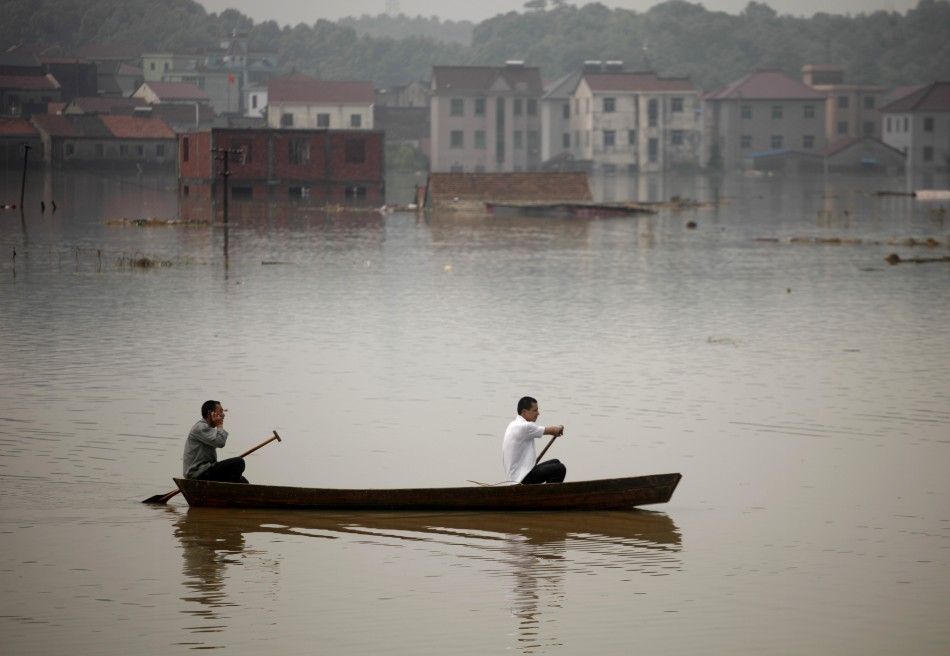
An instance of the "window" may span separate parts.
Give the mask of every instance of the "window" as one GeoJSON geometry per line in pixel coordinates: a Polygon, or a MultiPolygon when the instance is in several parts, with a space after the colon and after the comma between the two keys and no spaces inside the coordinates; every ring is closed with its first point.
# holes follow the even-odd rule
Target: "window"
{"type": "Polygon", "coordinates": [[[813,119],[815,116],[815,109],[814,105],[803,105],[803,118],[808,119],[813,119]]]}
{"type": "Polygon", "coordinates": [[[863,135],[873,135],[875,131],[875,125],[873,121],[865,121],[863,124],[863,135]]]}
{"type": "Polygon", "coordinates": [[[283,127],[292,127],[294,123],[293,115],[289,113],[281,113],[280,126],[283,127]]]}
{"type": "Polygon", "coordinates": [[[366,156],[365,140],[360,138],[354,138],[345,140],[345,159],[346,163],[360,164],[365,162],[366,156]]]}
{"type": "Polygon", "coordinates": [[[527,144],[528,150],[530,155],[535,155],[539,149],[539,132],[535,130],[528,130],[527,133],[527,144]]]}
{"type": "Polygon", "coordinates": [[[671,145],[678,146],[684,144],[684,134],[682,130],[672,130],[670,133],[670,141],[671,145]]]}
{"type": "Polygon", "coordinates": [[[934,159],[934,150],[932,146],[924,146],[922,150],[922,160],[925,162],[932,162],[934,159]]]}
{"type": "Polygon", "coordinates": [[[562,106],[562,118],[565,119],[569,119],[570,117],[570,103],[564,103],[562,106]]]}
{"type": "Polygon", "coordinates": [[[849,106],[849,97],[845,95],[837,97],[837,107],[840,109],[847,109],[849,106]]]}
{"type": "Polygon", "coordinates": [[[903,131],[905,132],[909,131],[909,117],[904,116],[903,121],[903,131]]]}
{"type": "Polygon", "coordinates": [[[144,146],[142,145],[137,145],[136,148],[136,153],[138,157],[142,157],[144,154],[144,146]]]}
{"type": "Polygon", "coordinates": [[[513,134],[513,147],[517,150],[523,148],[523,132],[519,130],[515,130],[513,134]]]}
{"type": "Polygon", "coordinates": [[[149,63],[149,68],[152,72],[153,71],[156,69],[155,62],[153,61],[149,63]]]}
{"type": "Polygon", "coordinates": [[[252,200],[253,196],[253,189],[249,186],[233,186],[231,189],[231,198],[235,200],[252,200]]]}
{"type": "Polygon", "coordinates": [[[354,186],[346,187],[345,192],[345,198],[348,200],[355,200],[364,199],[366,196],[366,186],[355,185],[354,186]]]}
{"type": "Polygon", "coordinates": [[[874,96],[864,96],[863,101],[863,105],[865,109],[874,109],[876,105],[876,100],[874,96]]]}
{"type": "Polygon", "coordinates": [[[362,125],[362,114],[351,114],[350,119],[350,127],[356,128],[360,128],[362,125]]]}
{"type": "Polygon", "coordinates": [[[770,147],[775,150],[783,148],[783,137],[780,135],[772,135],[770,141],[770,147]]]}
{"type": "Polygon", "coordinates": [[[750,149],[752,146],[752,135],[742,135],[740,139],[740,147],[743,149],[750,149]]]}
{"type": "Polygon", "coordinates": [[[616,132],[613,130],[604,130],[603,135],[603,144],[605,148],[611,148],[615,145],[616,137],[616,132]]]}
{"type": "Polygon", "coordinates": [[[120,144],[119,148],[119,152],[120,156],[127,156],[128,154],[128,148],[127,144],[120,144]]]}
{"type": "Polygon", "coordinates": [[[844,135],[848,134],[849,125],[847,121],[838,121],[836,130],[838,135],[844,135]]]}
{"type": "Polygon", "coordinates": [[[251,99],[252,109],[257,109],[258,105],[258,96],[255,94],[251,94],[251,99]]]}
{"type": "Polygon", "coordinates": [[[452,98],[450,104],[450,116],[462,116],[464,112],[464,98],[452,98]]]}
{"type": "Polygon", "coordinates": [[[310,145],[308,140],[304,139],[292,139],[288,141],[288,160],[291,164],[300,165],[309,162],[310,158],[310,145]]]}
{"type": "Polygon", "coordinates": [[[75,153],[75,146],[73,142],[68,142],[64,144],[64,157],[72,157],[75,153]]]}
{"type": "Polygon", "coordinates": [[[648,101],[648,123],[649,127],[656,127],[658,123],[658,102],[655,98],[648,101]]]}
{"type": "Polygon", "coordinates": [[[485,114],[486,102],[484,97],[479,97],[475,99],[474,110],[474,114],[477,116],[484,116],[485,114]]]}
{"type": "Polygon", "coordinates": [[[104,145],[101,143],[97,143],[94,148],[96,157],[100,158],[104,156],[104,145]]]}
{"type": "Polygon", "coordinates": [[[636,134],[636,130],[630,129],[628,132],[628,145],[636,146],[637,141],[636,134]]]}
{"type": "Polygon", "coordinates": [[[464,168],[461,164],[455,163],[450,167],[450,172],[455,173],[460,173],[464,172],[464,168]]]}
{"type": "Polygon", "coordinates": [[[537,116],[537,99],[527,99],[527,116],[537,116]]]}
{"type": "Polygon", "coordinates": [[[924,117],[923,122],[923,132],[934,132],[934,117],[924,117]]]}
{"type": "Polygon", "coordinates": [[[486,148],[486,136],[484,130],[475,130],[474,135],[474,148],[482,150],[486,148]]]}
{"type": "Polygon", "coordinates": [[[891,117],[887,117],[886,122],[886,130],[888,133],[891,132],[891,117]]]}
{"type": "Polygon", "coordinates": [[[182,141],[182,162],[189,162],[189,149],[190,141],[188,137],[184,137],[182,141]]]}
{"type": "Polygon", "coordinates": [[[523,112],[523,102],[521,98],[515,98],[513,102],[513,116],[521,116],[523,112]]]}
{"type": "Polygon", "coordinates": [[[288,187],[288,197],[292,199],[305,199],[310,198],[310,186],[292,186],[288,187]]]}
{"type": "Polygon", "coordinates": [[[671,113],[679,113],[683,112],[683,97],[672,97],[670,103],[670,109],[671,113]]]}
{"type": "Polygon", "coordinates": [[[330,114],[326,113],[318,113],[317,116],[317,128],[330,128],[330,114]]]}
{"type": "Polygon", "coordinates": [[[450,148],[463,148],[464,144],[463,135],[463,131],[459,130],[454,130],[450,132],[450,148]]]}
{"type": "Polygon", "coordinates": [[[804,135],[802,139],[802,145],[803,149],[813,149],[814,145],[814,135],[804,135]]]}
{"type": "Polygon", "coordinates": [[[562,149],[570,149],[571,145],[571,137],[570,133],[562,133],[562,149]]]}
{"type": "Polygon", "coordinates": [[[658,159],[658,148],[659,144],[657,138],[650,138],[648,144],[648,157],[650,162],[656,162],[658,159]]]}
{"type": "Polygon", "coordinates": [[[155,153],[156,157],[164,157],[165,153],[165,145],[163,144],[156,144],[155,149],[155,153]]]}
{"type": "Polygon", "coordinates": [[[748,105],[741,105],[741,119],[752,119],[752,106],[748,105]]]}
{"type": "Polygon", "coordinates": [[[616,108],[616,99],[612,97],[605,97],[603,100],[603,113],[611,113],[615,112],[616,108]]]}
{"type": "Polygon", "coordinates": [[[240,155],[234,156],[232,153],[231,157],[237,159],[242,164],[246,164],[252,162],[252,150],[250,141],[235,141],[227,145],[229,148],[240,151],[240,155]]]}
{"type": "Polygon", "coordinates": [[[771,115],[772,119],[783,119],[783,105],[773,105],[771,109],[771,115]]]}

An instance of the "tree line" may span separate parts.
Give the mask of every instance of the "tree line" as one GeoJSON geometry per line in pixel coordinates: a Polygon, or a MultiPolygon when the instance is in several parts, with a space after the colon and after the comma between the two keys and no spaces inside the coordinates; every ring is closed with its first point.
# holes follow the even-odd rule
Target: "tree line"
{"type": "Polygon", "coordinates": [[[847,82],[889,85],[915,84],[950,78],[950,0],[922,0],[907,13],[881,11],[851,15],[818,14],[808,18],[780,15],[767,5],[752,0],[740,14],[711,11],[684,0],[669,0],[642,13],[592,3],[580,7],[563,2],[529,2],[526,11],[501,14],[474,25],[421,17],[382,16],[282,26],[271,20],[257,23],[234,9],[212,14],[190,0],[3,0],[5,20],[0,23],[0,45],[5,50],[17,44],[46,44],[54,54],[68,54],[82,45],[109,43],[133,45],[144,50],[182,50],[213,47],[234,31],[247,33],[252,48],[277,52],[282,67],[326,78],[371,80],[380,88],[429,77],[433,65],[497,65],[514,58],[539,67],[547,80],[577,69],[586,60],[623,60],[630,70],[650,69],[667,76],[688,76],[700,89],[714,89],[759,68],[778,68],[797,78],[803,64],[837,63],[846,66],[847,82]]]}

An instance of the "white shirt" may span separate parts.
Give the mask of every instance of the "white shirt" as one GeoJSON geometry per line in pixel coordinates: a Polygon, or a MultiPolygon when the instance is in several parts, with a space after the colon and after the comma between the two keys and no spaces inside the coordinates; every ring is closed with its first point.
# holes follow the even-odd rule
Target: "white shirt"
{"type": "Polygon", "coordinates": [[[503,441],[503,464],[509,481],[519,483],[534,468],[536,458],[534,440],[544,436],[544,426],[526,420],[519,414],[507,427],[503,441]]]}

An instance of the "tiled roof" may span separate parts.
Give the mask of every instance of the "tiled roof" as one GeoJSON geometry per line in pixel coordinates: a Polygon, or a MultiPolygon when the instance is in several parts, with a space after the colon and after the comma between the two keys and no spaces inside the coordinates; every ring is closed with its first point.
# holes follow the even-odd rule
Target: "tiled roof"
{"type": "Polygon", "coordinates": [[[852,147],[853,146],[867,142],[873,144],[878,147],[892,150],[898,154],[903,155],[902,152],[874,137],[866,135],[859,137],[847,137],[840,139],[829,145],[823,150],[821,154],[826,157],[831,157],[852,147]]]}
{"type": "Polygon", "coordinates": [[[128,114],[132,112],[135,107],[148,106],[147,102],[143,99],[139,98],[130,98],[101,96],[99,97],[78,97],[73,99],[69,106],[74,107],[83,113],[115,114],[120,113],[128,114]]]}
{"type": "Polygon", "coordinates": [[[323,103],[341,104],[339,103],[374,104],[375,96],[372,81],[322,80],[296,73],[292,73],[271,79],[267,84],[269,102],[299,102],[316,104],[323,103]]]}
{"type": "Polygon", "coordinates": [[[542,98],[551,100],[562,99],[569,99],[574,92],[581,78],[582,71],[575,71],[551,82],[545,86],[545,92],[542,98]]]}
{"type": "Polygon", "coordinates": [[[938,81],[919,89],[916,91],[896,100],[880,109],[881,113],[898,113],[924,111],[929,112],[945,112],[950,111],[950,82],[942,82],[938,81]]]}
{"type": "Polygon", "coordinates": [[[52,137],[83,138],[112,138],[112,134],[101,121],[99,116],[91,115],[76,115],[72,116],[64,115],[47,115],[33,115],[31,121],[38,129],[52,137]]]}
{"type": "Polygon", "coordinates": [[[142,50],[140,46],[132,44],[87,44],[76,49],[74,54],[81,58],[93,60],[111,59],[114,60],[133,60],[141,58],[142,50]]]}
{"type": "Polygon", "coordinates": [[[27,90],[52,90],[59,89],[60,85],[52,75],[49,74],[45,75],[31,75],[27,76],[7,75],[0,75],[0,88],[6,89],[27,90]]]}
{"type": "Polygon", "coordinates": [[[5,137],[33,137],[38,136],[37,130],[27,120],[20,118],[6,118],[4,117],[0,119],[0,136],[5,137]]]}
{"type": "MultiPolygon", "coordinates": [[[[170,124],[181,125],[189,124],[194,126],[195,120],[195,109],[194,105],[177,104],[167,103],[159,103],[151,105],[152,115],[161,118],[170,124]]],[[[203,103],[198,105],[198,119],[200,123],[210,122],[215,116],[215,112],[211,106],[203,103]]]]}
{"type": "Polygon", "coordinates": [[[824,100],[826,96],[806,85],[802,82],[778,70],[764,70],[751,73],[705,96],[706,100],[824,100]]]}
{"type": "Polygon", "coordinates": [[[510,89],[540,96],[543,92],[543,85],[539,68],[519,65],[508,65],[500,67],[480,66],[433,66],[432,87],[434,93],[469,92],[487,92],[500,80],[510,89]]]}
{"type": "Polygon", "coordinates": [[[592,197],[589,188],[587,174],[583,172],[523,172],[519,173],[431,173],[429,177],[428,192],[430,200],[435,203],[450,201],[590,201],[592,197]]]}
{"type": "Polygon", "coordinates": [[[160,118],[146,118],[130,116],[100,116],[102,122],[116,138],[135,139],[175,139],[175,132],[160,118]]]}
{"type": "Polygon", "coordinates": [[[146,86],[162,100],[191,100],[206,101],[211,99],[207,93],[194,84],[183,82],[173,82],[151,81],[143,83],[141,88],[146,86]]]}
{"type": "Polygon", "coordinates": [[[584,73],[583,77],[592,91],[597,92],[652,91],[694,91],[696,87],[686,78],[663,78],[658,76],[653,72],[613,72],[609,73],[584,73]]]}

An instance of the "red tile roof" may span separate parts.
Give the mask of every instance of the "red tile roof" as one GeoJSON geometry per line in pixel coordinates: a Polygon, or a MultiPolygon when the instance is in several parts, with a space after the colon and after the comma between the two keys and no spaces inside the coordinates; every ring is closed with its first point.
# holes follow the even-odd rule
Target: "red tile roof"
{"type": "Polygon", "coordinates": [[[583,77],[592,91],[598,92],[653,91],[694,91],[695,87],[688,78],[665,78],[657,76],[654,72],[615,72],[611,73],[585,73],[583,77]]]}
{"type": "Polygon", "coordinates": [[[99,113],[103,114],[124,113],[131,113],[135,107],[148,106],[148,104],[143,98],[131,98],[99,96],[97,97],[80,97],[74,98],[70,104],[78,110],[84,113],[99,113]]]}
{"type": "Polygon", "coordinates": [[[0,136],[7,137],[34,137],[38,136],[37,130],[26,119],[18,118],[0,118],[0,136]]]}
{"type": "Polygon", "coordinates": [[[46,75],[38,76],[32,75],[28,76],[6,75],[0,75],[0,88],[6,89],[27,90],[52,90],[59,89],[60,85],[50,73],[46,75]]]}
{"type": "Polygon", "coordinates": [[[269,103],[276,102],[330,103],[335,104],[347,103],[362,104],[374,104],[375,96],[372,82],[366,81],[322,80],[296,73],[292,73],[271,79],[267,84],[269,103]]]}
{"type": "Polygon", "coordinates": [[[888,149],[903,156],[901,151],[886,144],[883,141],[868,135],[857,137],[844,137],[827,146],[821,153],[824,157],[830,157],[859,144],[872,144],[876,147],[888,149]]]}
{"type": "Polygon", "coordinates": [[[130,116],[114,116],[104,115],[99,117],[106,127],[116,138],[133,139],[175,139],[175,132],[160,118],[146,118],[130,116]]]}
{"type": "Polygon", "coordinates": [[[922,111],[927,112],[945,112],[950,111],[950,82],[942,82],[938,81],[917,90],[896,100],[880,109],[881,113],[902,113],[922,111]]]}
{"type": "Polygon", "coordinates": [[[706,100],[824,100],[826,96],[806,85],[802,82],[778,70],[764,70],[751,73],[705,96],[706,100]]]}
{"type": "Polygon", "coordinates": [[[207,101],[211,99],[206,92],[194,84],[183,82],[171,82],[152,81],[143,83],[142,87],[146,86],[163,101],[174,100],[186,100],[207,101]]]}
{"type": "Polygon", "coordinates": [[[33,115],[32,120],[33,124],[40,130],[52,136],[67,137],[79,137],[83,136],[79,126],[73,122],[69,116],[48,114],[46,115],[33,115]]]}
{"type": "Polygon", "coordinates": [[[502,67],[480,66],[434,66],[432,78],[433,92],[447,94],[453,92],[485,92],[491,89],[499,79],[511,89],[541,96],[544,89],[539,68],[516,65],[507,65],[502,67]]]}
{"type": "Polygon", "coordinates": [[[587,174],[583,172],[523,172],[519,173],[430,173],[427,193],[432,203],[462,201],[591,201],[587,174]]]}

